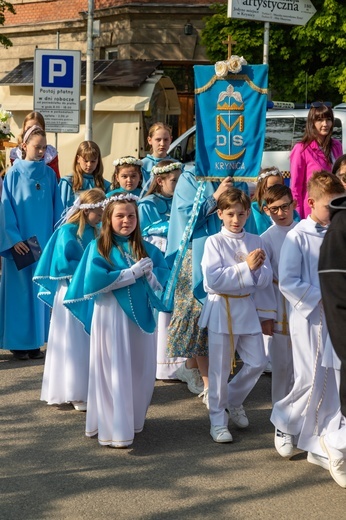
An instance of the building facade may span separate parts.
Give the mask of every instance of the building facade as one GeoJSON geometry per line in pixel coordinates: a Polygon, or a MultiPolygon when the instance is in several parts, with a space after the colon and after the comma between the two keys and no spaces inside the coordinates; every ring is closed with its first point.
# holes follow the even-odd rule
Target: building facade
{"type": "MultiPolygon", "coordinates": [[[[210,6],[223,0],[193,0],[183,1],[161,0],[156,2],[145,0],[141,2],[133,0],[94,0],[94,59],[126,60],[160,60],[165,73],[171,77],[178,91],[182,112],[175,126],[177,133],[181,133],[193,124],[193,64],[208,63],[205,49],[201,44],[200,34],[204,24],[204,18],[211,14],[210,6]]],[[[82,59],[85,59],[87,48],[87,30],[88,0],[12,0],[17,14],[7,13],[5,24],[0,31],[12,41],[13,46],[7,49],[0,48],[0,80],[24,60],[33,60],[35,48],[50,49],[56,48],[82,51],[82,59]]]]}

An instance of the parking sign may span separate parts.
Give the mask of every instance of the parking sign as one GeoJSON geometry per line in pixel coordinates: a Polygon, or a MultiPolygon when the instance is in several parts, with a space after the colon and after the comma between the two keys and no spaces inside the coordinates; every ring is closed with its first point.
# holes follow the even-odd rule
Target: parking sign
{"type": "Polygon", "coordinates": [[[79,133],[80,111],[80,87],[81,65],[81,56],[80,51],[67,51],[35,49],[34,74],[34,110],[42,113],[45,119],[47,132],[60,133],[79,133]]]}

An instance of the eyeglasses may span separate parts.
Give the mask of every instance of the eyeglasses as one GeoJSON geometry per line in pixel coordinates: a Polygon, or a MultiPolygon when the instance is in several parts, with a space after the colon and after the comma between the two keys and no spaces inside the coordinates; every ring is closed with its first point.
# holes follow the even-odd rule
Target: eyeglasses
{"type": "Polygon", "coordinates": [[[269,210],[272,214],[278,214],[278,213],[280,210],[285,213],[287,213],[292,203],[291,201],[290,203],[286,203],[279,206],[273,206],[271,207],[267,206],[269,210]]]}
{"type": "Polygon", "coordinates": [[[329,102],[315,101],[317,102],[312,102],[310,105],[310,107],[317,108],[323,107],[324,106],[328,108],[331,108],[333,103],[329,102]]]}

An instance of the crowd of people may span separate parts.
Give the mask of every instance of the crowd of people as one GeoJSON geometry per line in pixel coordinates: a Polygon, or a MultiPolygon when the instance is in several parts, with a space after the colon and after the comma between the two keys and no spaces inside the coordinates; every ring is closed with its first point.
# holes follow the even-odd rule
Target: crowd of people
{"type": "Polygon", "coordinates": [[[151,152],[142,160],[132,157],[116,158],[110,182],[104,178],[101,150],[95,142],[83,141],[77,149],[71,174],[63,176],[59,170],[56,150],[47,144],[43,116],[35,111],[25,118],[17,149],[11,150],[11,166],[4,178],[0,212],[2,271],[0,291],[0,346],[19,360],[44,358],[43,345],[47,344],[41,398],[49,404],[71,403],[77,411],[86,411],[86,436],[98,436],[98,443],[116,448],[129,447],[143,427],[154,389],[155,379],[179,379],[202,400],[209,413],[211,438],[217,443],[233,442],[228,420],[237,428],[247,428],[250,423],[243,404],[270,361],[272,373],[272,422],[275,428],[274,445],[281,457],[291,457],[295,446],[307,452],[307,461],[327,469],[339,485],[346,489],[346,355],[344,346],[346,269],[344,263],[346,200],[346,157],[332,136],[333,112],[325,103],[312,103],[303,140],[295,145],[291,154],[291,187],[287,186],[279,169],[274,166],[261,169],[252,201],[245,188],[226,176],[221,182],[198,181],[193,167],[188,169],[167,155],[172,138],[170,126],[156,122],[147,133],[151,152]],[[31,238],[40,244],[41,253],[38,262],[32,254],[31,238]],[[13,256],[32,257],[25,267],[18,268],[13,256]]]}

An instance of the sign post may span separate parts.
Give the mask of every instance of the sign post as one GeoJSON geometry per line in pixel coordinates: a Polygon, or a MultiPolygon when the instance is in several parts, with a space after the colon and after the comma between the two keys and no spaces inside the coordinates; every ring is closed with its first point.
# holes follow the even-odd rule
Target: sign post
{"type": "Polygon", "coordinates": [[[36,49],[34,63],[34,110],[42,113],[45,119],[46,127],[46,132],[63,133],[78,133],[80,122],[80,95],[81,73],[81,58],[80,51],[74,51],[50,50],[36,49]]]}

